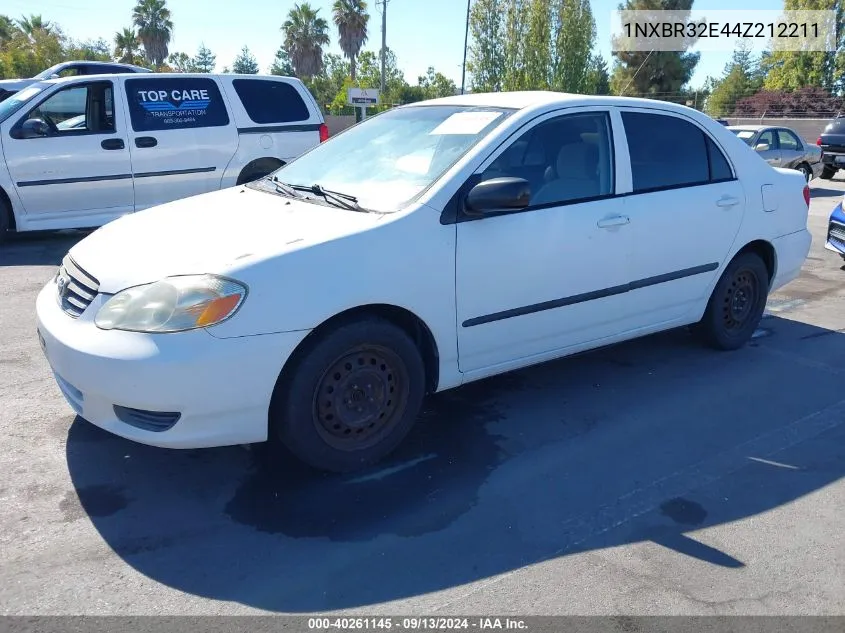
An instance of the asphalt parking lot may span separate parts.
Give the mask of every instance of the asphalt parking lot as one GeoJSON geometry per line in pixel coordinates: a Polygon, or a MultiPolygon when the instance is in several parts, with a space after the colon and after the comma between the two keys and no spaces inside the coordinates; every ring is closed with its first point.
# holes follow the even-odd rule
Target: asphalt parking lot
{"type": "Polygon", "coordinates": [[[0,502],[0,612],[7,614],[218,614],[346,611],[373,614],[845,614],[845,388],[845,270],[842,259],[822,249],[828,214],[845,191],[845,181],[814,181],[810,221],[815,241],[801,277],[775,296],[752,344],[737,353],[718,353],[702,348],[680,330],[500,377],[431,397],[412,437],[389,462],[370,472],[345,477],[316,475],[292,463],[272,462],[259,447],[174,452],[137,445],[109,435],[73,416],[52,379],[34,333],[34,298],[79,234],[27,235],[0,249],[0,502]]]}

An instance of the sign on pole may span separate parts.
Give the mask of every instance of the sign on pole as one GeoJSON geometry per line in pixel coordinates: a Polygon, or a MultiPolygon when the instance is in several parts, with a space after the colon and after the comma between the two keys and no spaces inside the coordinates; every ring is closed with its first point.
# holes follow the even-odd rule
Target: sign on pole
{"type": "Polygon", "coordinates": [[[371,89],[349,88],[347,98],[349,104],[360,109],[362,119],[366,118],[366,108],[379,104],[379,89],[371,89]]]}

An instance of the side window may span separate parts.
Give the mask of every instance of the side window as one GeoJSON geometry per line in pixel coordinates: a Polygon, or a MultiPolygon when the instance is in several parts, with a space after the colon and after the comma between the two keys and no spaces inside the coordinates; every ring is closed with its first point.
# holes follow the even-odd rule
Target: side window
{"type": "Polygon", "coordinates": [[[144,79],[129,79],[125,82],[132,128],[137,132],[160,131],[170,129],[188,129],[208,127],[225,126],[229,124],[229,116],[224,102],[216,82],[209,78],[146,78],[144,79]]]}
{"type": "Polygon", "coordinates": [[[769,145],[769,149],[777,149],[778,147],[775,136],[772,130],[766,130],[761,134],[756,143],[755,146],[757,145],[764,144],[769,145]]]}
{"type": "Polygon", "coordinates": [[[523,178],[529,182],[531,189],[531,207],[578,202],[612,194],[614,186],[610,118],[606,112],[590,113],[566,115],[543,122],[526,132],[509,146],[482,174],[482,180],[503,177],[514,177],[523,178]]]}
{"type": "Polygon", "coordinates": [[[801,144],[797,137],[791,132],[787,130],[778,130],[777,132],[780,149],[789,150],[794,150],[796,151],[801,150],[801,144]]]}
{"type": "Polygon", "coordinates": [[[719,149],[699,127],[678,117],[666,115],[636,112],[622,112],[622,118],[630,152],[634,192],[639,193],[656,190],[701,185],[716,181],[732,179],[733,175],[729,164],[719,149]]]}
{"type": "Polygon", "coordinates": [[[730,165],[722,152],[708,136],[706,140],[710,169],[710,180],[715,182],[729,180],[733,179],[734,176],[730,165]]]}
{"type": "Polygon", "coordinates": [[[306,121],[310,118],[310,113],[307,107],[296,88],[288,83],[280,81],[249,79],[234,79],[233,84],[234,88],[248,115],[253,122],[261,124],[284,123],[306,121]]]}
{"type": "Polygon", "coordinates": [[[22,120],[39,119],[45,122],[50,129],[51,135],[67,135],[85,133],[113,133],[115,129],[113,110],[113,85],[109,82],[98,82],[89,84],[71,86],[52,95],[28,113],[22,120]]]}

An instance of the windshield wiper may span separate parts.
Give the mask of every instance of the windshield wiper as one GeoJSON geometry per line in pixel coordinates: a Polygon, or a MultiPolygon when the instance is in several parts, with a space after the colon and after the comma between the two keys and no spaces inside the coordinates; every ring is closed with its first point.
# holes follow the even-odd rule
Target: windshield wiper
{"type": "Polygon", "coordinates": [[[360,212],[367,212],[367,210],[361,207],[358,203],[358,199],[354,196],[340,192],[325,189],[321,185],[317,184],[308,186],[292,184],[286,185],[294,190],[308,192],[321,197],[329,203],[337,207],[360,212]]]}

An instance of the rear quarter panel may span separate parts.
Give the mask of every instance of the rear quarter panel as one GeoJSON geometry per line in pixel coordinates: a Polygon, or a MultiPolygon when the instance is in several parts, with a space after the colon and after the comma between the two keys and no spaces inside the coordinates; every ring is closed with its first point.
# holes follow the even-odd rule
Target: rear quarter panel
{"type": "Polygon", "coordinates": [[[233,84],[234,79],[250,79],[250,77],[232,76],[222,75],[220,79],[238,131],[238,144],[237,149],[224,175],[222,184],[224,188],[235,184],[241,171],[248,163],[261,158],[274,158],[286,164],[319,144],[319,127],[324,121],[323,117],[310,94],[298,80],[256,76],[251,79],[278,81],[287,83],[295,88],[308,108],[309,116],[306,120],[274,124],[257,123],[250,118],[233,84]]]}

